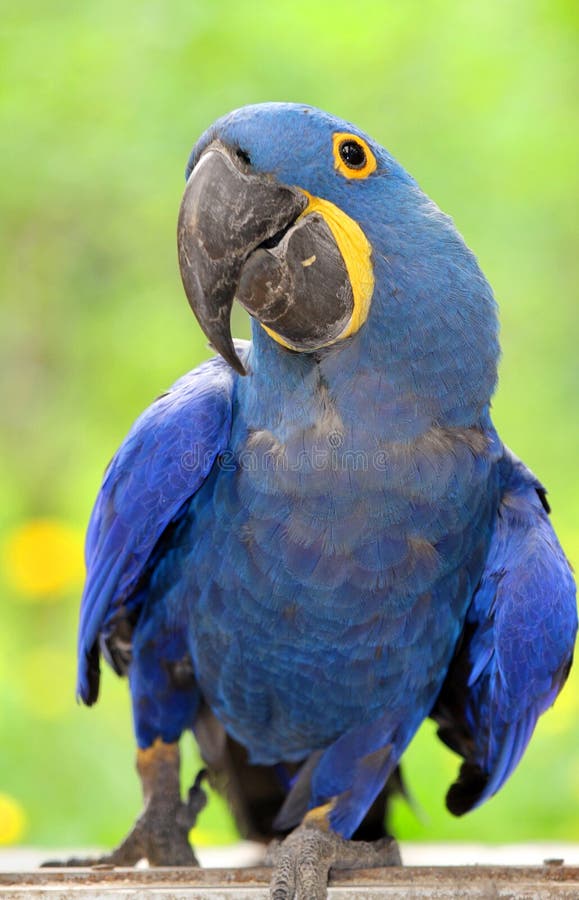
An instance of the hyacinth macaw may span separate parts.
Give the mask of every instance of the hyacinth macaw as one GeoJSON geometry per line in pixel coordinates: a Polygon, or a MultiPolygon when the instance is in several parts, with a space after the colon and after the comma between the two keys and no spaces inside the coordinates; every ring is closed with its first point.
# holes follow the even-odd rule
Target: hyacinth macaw
{"type": "Polygon", "coordinates": [[[414,734],[426,716],[435,718],[441,739],[463,758],[459,776],[447,795],[447,808],[459,816],[493,796],[517,766],[540,715],[553,703],[568,674],[578,623],[571,571],[549,522],[545,488],[502,443],[489,417],[499,352],[496,304],[484,275],[454,226],[388,152],[356,127],[309,106],[273,103],[242,108],[218,120],[197,142],[189,160],[178,229],[179,260],[185,292],[202,328],[218,355],[183,377],[138,418],[107,470],[86,535],[87,577],[80,616],[78,696],[90,706],[98,698],[100,653],[129,680],[145,809],[128,838],[106,859],[123,864],[147,855],[152,863],[195,864],[186,834],[204,800],[199,778],[184,803],[179,794],[179,738],[193,729],[209,771],[224,774],[240,822],[268,811],[268,829],[288,835],[273,855],[272,897],[323,898],[331,865],[381,865],[399,862],[395,842],[377,828],[366,832],[380,841],[357,840],[414,734]],[[233,342],[229,328],[234,298],[252,315],[252,342],[233,342]]]}

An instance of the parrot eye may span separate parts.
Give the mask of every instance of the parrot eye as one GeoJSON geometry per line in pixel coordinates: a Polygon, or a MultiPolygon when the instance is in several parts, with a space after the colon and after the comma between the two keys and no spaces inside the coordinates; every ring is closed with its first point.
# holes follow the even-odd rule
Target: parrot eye
{"type": "Polygon", "coordinates": [[[339,147],[339,153],[342,160],[350,169],[362,169],[366,163],[366,154],[362,145],[356,141],[347,140],[342,142],[339,147]]]}
{"type": "Polygon", "coordinates": [[[365,178],[376,170],[377,164],[374,155],[364,140],[356,135],[345,133],[338,133],[333,135],[333,147],[335,168],[344,176],[350,179],[358,179],[365,178]]]}

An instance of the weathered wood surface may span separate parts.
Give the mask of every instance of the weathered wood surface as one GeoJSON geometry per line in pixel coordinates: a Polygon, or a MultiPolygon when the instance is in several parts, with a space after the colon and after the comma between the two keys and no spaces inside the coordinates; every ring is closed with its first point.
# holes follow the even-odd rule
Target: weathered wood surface
{"type": "MultiPolygon", "coordinates": [[[[0,897],[15,900],[76,900],[136,900],[141,897],[150,900],[268,900],[267,888],[271,870],[260,867],[235,869],[53,869],[14,873],[0,873],[0,897]]],[[[440,900],[448,898],[461,898],[542,900],[547,897],[562,900],[579,900],[579,866],[544,865],[535,867],[485,866],[438,867],[414,867],[338,872],[331,878],[329,892],[330,900],[373,900],[397,898],[440,900]]]]}

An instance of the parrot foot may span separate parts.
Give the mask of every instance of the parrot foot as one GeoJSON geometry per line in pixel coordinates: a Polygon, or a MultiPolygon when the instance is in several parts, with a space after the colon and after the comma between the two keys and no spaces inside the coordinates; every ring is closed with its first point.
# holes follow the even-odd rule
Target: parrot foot
{"type": "MultiPolygon", "coordinates": [[[[111,852],[95,858],[71,858],[65,861],[50,861],[43,863],[43,867],[78,867],[111,866],[128,867],[136,865],[141,859],[146,859],[150,866],[199,866],[189,840],[188,836],[206,802],[206,796],[201,786],[207,770],[202,770],[198,774],[185,802],[181,800],[178,786],[173,782],[171,790],[164,791],[157,789],[146,796],[145,808],[124,840],[111,852]]],[[[169,786],[163,778],[165,788],[169,786]]]]}
{"type": "Polygon", "coordinates": [[[326,900],[329,869],[371,868],[402,865],[397,842],[389,836],[373,842],[352,841],[344,839],[334,832],[321,830],[307,823],[298,826],[283,842],[272,845],[265,862],[274,866],[274,871],[270,885],[270,900],[326,900]]]}

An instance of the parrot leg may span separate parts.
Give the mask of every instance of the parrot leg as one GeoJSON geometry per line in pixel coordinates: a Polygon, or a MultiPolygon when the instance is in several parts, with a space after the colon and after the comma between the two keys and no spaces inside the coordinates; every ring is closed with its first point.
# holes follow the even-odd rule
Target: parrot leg
{"type": "Polygon", "coordinates": [[[326,900],[329,870],[333,868],[371,868],[401,865],[401,859],[397,843],[393,838],[389,837],[370,842],[348,840],[323,827],[316,816],[317,810],[312,810],[305,818],[302,824],[280,843],[275,846],[267,859],[275,866],[270,886],[270,900],[326,900]]]}
{"type": "Polygon", "coordinates": [[[80,867],[106,864],[116,866],[133,866],[142,859],[146,859],[151,866],[199,866],[188,838],[189,832],[206,803],[206,796],[200,785],[206,773],[203,769],[197,776],[185,803],[181,799],[179,775],[180,765],[179,743],[167,744],[157,739],[152,746],[137,753],[137,770],[141,780],[144,802],[144,808],[128,835],[113,851],[98,858],[87,859],[73,858],[63,862],[48,862],[45,866],[59,866],[80,867]]]}

